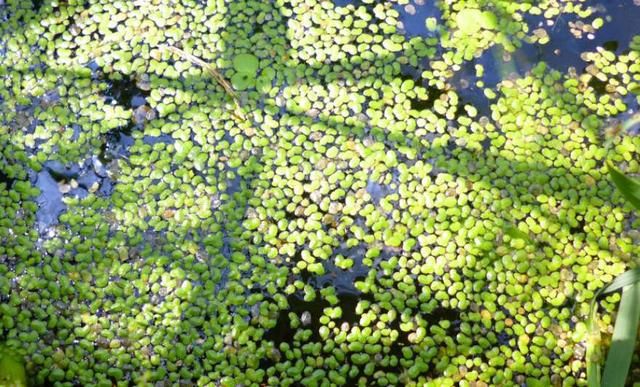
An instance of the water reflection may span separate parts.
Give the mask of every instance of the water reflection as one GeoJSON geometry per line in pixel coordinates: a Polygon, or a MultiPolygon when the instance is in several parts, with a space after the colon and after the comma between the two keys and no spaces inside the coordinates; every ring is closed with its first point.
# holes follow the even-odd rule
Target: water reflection
{"type": "Polygon", "coordinates": [[[396,4],[394,8],[400,13],[401,30],[409,37],[417,36],[426,37],[432,37],[436,36],[438,32],[437,30],[431,31],[426,26],[426,20],[429,18],[435,18],[439,23],[441,19],[441,12],[434,0],[415,0],[417,1],[404,6],[396,4]]]}

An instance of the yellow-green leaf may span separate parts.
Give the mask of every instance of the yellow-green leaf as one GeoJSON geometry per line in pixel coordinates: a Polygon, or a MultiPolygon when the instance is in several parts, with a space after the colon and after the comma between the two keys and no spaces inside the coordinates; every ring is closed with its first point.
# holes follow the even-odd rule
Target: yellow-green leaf
{"type": "Polygon", "coordinates": [[[5,351],[0,350],[0,386],[13,387],[26,387],[26,376],[23,364],[5,351]]]}

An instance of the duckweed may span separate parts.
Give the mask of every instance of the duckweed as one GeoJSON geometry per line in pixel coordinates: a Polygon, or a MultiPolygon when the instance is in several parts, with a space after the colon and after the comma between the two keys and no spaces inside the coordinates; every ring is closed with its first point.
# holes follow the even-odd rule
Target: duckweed
{"type": "MultiPolygon", "coordinates": [[[[625,22],[597,2],[543,0],[534,4],[509,1],[337,1],[323,0],[168,2],[84,1],[36,2],[0,0],[0,379],[36,385],[434,385],[586,385],[584,320],[597,289],[632,266],[640,250],[633,211],[607,180],[604,160],[611,160],[629,175],[640,172],[638,128],[622,123],[637,111],[640,76],[640,36],[619,39],[620,48],[605,42],[608,27],[625,22]],[[518,63],[530,47],[559,55],[561,59],[518,63]],[[563,66],[559,41],[575,42],[577,66],[563,66]],[[503,57],[517,64],[508,69],[503,57]],[[415,35],[412,22],[423,30],[415,35]]],[[[619,295],[601,300],[601,334],[607,335],[619,295]]],[[[625,17],[639,16],[640,8],[628,1],[625,17]]]]}

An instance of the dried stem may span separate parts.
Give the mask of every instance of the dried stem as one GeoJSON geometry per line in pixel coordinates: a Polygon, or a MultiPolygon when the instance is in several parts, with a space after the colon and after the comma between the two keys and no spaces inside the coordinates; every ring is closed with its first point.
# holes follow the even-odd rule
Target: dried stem
{"type": "Polygon", "coordinates": [[[235,114],[244,120],[247,120],[242,110],[238,96],[230,84],[222,75],[219,71],[210,64],[197,57],[182,50],[174,46],[165,46],[165,48],[181,57],[182,58],[200,67],[210,74],[225,91],[234,101],[236,108],[235,114]]]}

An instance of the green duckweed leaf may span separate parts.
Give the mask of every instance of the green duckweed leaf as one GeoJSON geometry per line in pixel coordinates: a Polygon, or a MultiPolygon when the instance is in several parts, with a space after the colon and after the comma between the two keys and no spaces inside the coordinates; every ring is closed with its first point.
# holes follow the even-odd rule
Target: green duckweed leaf
{"type": "Polygon", "coordinates": [[[628,177],[621,172],[616,168],[615,168],[611,162],[607,162],[610,177],[618,189],[623,195],[636,209],[640,209],[640,183],[636,180],[628,177]]]}
{"type": "Polygon", "coordinates": [[[472,35],[478,32],[482,28],[488,30],[496,29],[498,24],[498,19],[496,15],[488,10],[483,12],[477,9],[471,8],[461,9],[456,16],[456,22],[459,29],[464,33],[468,35],[472,35]]]}
{"type": "Polygon", "coordinates": [[[233,61],[233,66],[236,71],[245,73],[249,73],[255,76],[255,74],[259,66],[259,62],[258,58],[254,55],[246,53],[242,54],[236,55],[233,61]]]}
{"type": "Polygon", "coordinates": [[[23,387],[27,386],[26,380],[26,376],[23,364],[14,357],[4,351],[0,351],[0,385],[4,386],[19,387],[23,387]]]}
{"type": "Polygon", "coordinates": [[[498,19],[496,15],[493,13],[489,11],[484,11],[486,12],[482,12],[480,19],[480,24],[482,28],[491,30],[497,28],[498,23],[498,19]]]}
{"type": "Polygon", "coordinates": [[[532,241],[528,234],[522,231],[513,225],[511,224],[505,224],[504,229],[504,233],[509,236],[513,239],[522,239],[528,242],[532,242],[532,241]]]}
{"type": "Polygon", "coordinates": [[[550,385],[550,381],[547,376],[540,379],[530,377],[526,379],[526,385],[529,387],[545,387],[550,385]]]}
{"type": "Polygon", "coordinates": [[[231,83],[236,90],[241,91],[248,89],[254,86],[256,81],[254,76],[250,73],[242,72],[238,72],[231,77],[231,83]]]}
{"type": "Polygon", "coordinates": [[[456,22],[459,29],[464,33],[470,35],[477,33],[481,29],[482,25],[481,20],[482,16],[482,12],[477,9],[467,8],[461,10],[456,16],[456,22]]]}
{"type": "Polygon", "coordinates": [[[432,32],[436,30],[438,26],[438,24],[437,19],[433,17],[430,17],[425,20],[425,25],[428,30],[432,32]]]}

